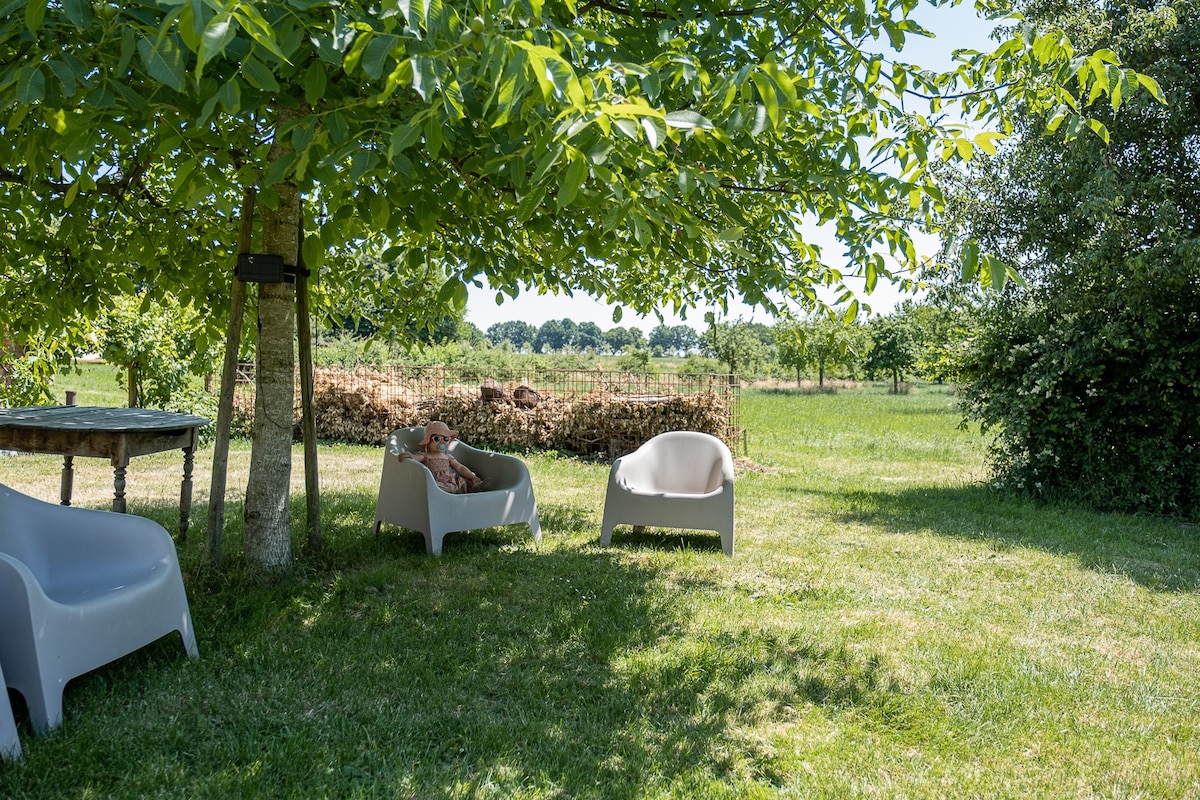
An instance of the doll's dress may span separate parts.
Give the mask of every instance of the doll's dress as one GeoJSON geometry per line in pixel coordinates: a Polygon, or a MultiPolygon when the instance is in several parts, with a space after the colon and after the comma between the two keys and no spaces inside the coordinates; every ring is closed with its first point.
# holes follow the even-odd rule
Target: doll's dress
{"type": "Polygon", "coordinates": [[[460,475],[451,464],[451,456],[441,453],[425,453],[422,460],[432,473],[437,486],[448,493],[463,493],[468,492],[471,486],[467,479],[460,475]]]}

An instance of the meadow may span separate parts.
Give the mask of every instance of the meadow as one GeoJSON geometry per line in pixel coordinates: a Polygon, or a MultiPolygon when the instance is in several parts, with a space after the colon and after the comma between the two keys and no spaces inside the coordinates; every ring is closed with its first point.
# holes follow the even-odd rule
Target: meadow
{"type": "MultiPolygon", "coordinates": [[[[382,448],[323,444],[320,453],[324,547],[304,547],[302,458],[294,457],[295,568],[283,577],[256,574],[238,558],[248,444],[233,443],[223,566],[214,569],[202,559],[211,451],[198,454],[192,535],[179,546],[202,658],[188,661],[175,636],[68,684],[63,728],[45,739],[33,736],[19,695],[13,695],[26,761],[0,764],[0,798],[1193,798],[1200,796],[1200,540],[1195,529],[1170,519],[1107,515],[1002,496],[985,484],[984,444],[977,432],[961,429],[952,391],[928,384],[900,396],[870,385],[821,394],[785,389],[746,390],[742,400],[747,445],[737,451],[737,555],[724,557],[716,533],[619,528],[611,547],[597,546],[608,464],[555,453],[528,453],[545,536],[538,546],[521,527],[449,535],[440,559],[425,555],[421,535],[385,526],[379,538],[371,530],[382,448]]],[[[127,475],[130,510],[174,528],[180,467],[178,453],[135,458],[127,475]]],[[[57,500],[60,461],[47,456],[0,455],[0,482],[47,500],[57,500]]],[[[76,458],[75,503],[102,508],[110,501],[111,475],[104,461],[76,458]]]]}

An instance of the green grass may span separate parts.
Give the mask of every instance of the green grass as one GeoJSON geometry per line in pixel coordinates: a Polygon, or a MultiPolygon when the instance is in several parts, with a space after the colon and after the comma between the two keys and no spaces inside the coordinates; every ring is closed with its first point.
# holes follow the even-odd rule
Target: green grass
{"type": "MultiPolygon", "coordinates": [[[[951,395],[930,385],[898,397],[872,386],[831,394],[751,391],[743,396],[748,453],[739,452],[737,556],[724,558],[716,533],[618,529],[612,548],[597,547],[607,465],[545,455],[529,455],[545,536],[539,547],[519,528],[449,535],[442,558],[427,557],[420,535],[387,527],[377,540],[370,533],[381,454],[376,448],[322,447],[324,550],[304,550],[301,458],[294,465],[297,566],[286,578],[257,576],[237,558],[248,448],[234,443],[223,570],[201,564],[211,454],[198,456],[193,535],[180,547],[202,656],[193,663],[171,637],[67,685],[64,728],[37,739],[15,694],[26,763],[0,765],[0,798],[180,797],[393,798],[1200,798],[1200,546],[1195,531],[1168,520],[1105,515],[1005,498],[984,486],[983,445],[977,434],[960,431],[951,395]]],[[[173,526],[180,460],[167,453],[133,460],[127,490],[131,510],[173,526]]],[[[57,499],[59,463],[46,456],[0,458],[0,481],[49,500],[57,499]]],[[[107,464],[76,458],[76,502],[104,508],[110,490],[107,464]]]]}

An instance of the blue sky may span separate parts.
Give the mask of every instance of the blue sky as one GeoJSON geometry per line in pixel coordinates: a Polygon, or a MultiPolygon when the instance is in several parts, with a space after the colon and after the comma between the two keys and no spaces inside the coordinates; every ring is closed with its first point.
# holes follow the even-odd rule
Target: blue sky
{"type": "MultiPolygon", "coordinates": [[[[519,320],[538,326],[550,319],[569,318],[577,322],[591,321],[606,330],[617,325],[638,327],[648,332],[660,323],[656,316],[640,317],[627,310],[620,323],[613,323],[613,307],[580,293],[571,297],[523,293],[516,299],[506,298],[502,305],[495,304],[495,290],[472,288],[468,299],[467,320],[484,330],[498,322],[519,320]]],[[[993,25],[976,17],[971,0],[963,5],[939,8],[923,8],[915,15],[922,25],[934,34],[934,38],[912,37],[903,52],[903,60],[932,68],[949,65],[952,50],[964,48],[987,50],[993,46],[987,37],[993,25]]],[[[876,313],[886,313],[905,296],[889,285],[880,285],[866,301],[876,313]]],[[[759,321],[770,324],[771,320],[765,313],[740,304],[731,304],[728,318],[759,321]]],[[[700,329],[705,329],[705,309],[693,309],[688,312],[686,321],[665,313],[663,321],[667,325],[687,324],[700,329]]],[[[933,255],[938,243],[930,238],[917,241],[919,253],[933,255]]],[[[880,42],[881,51],[886,49],[886,42],[880,42]]]]}

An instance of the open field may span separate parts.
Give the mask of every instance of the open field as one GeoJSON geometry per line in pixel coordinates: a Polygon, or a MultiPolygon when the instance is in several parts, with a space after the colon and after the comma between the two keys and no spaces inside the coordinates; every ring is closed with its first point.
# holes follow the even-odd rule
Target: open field
{"type": "MultiPolygon", "coordinates": [[[[254,575],[237,558],[248,445],[234,443],[223,569],[201,562],[211,451],[197,456],[193,534],[180,547],[202,657],[193,663],[171,638],[68,684],[63,729],[35,739],[15,694],[25,764],[0,764],[2,798],[1058,798],[1200,798],[1200,536],[1170,520],[1096,514],[1000,497],[984,486],[983,445],[977,434],[959,430],[953,399],[943,387],[923,386],[897,397],[870,386],[828,395],[752,389],[742,397],[748,450],[739,453],[737,555],[726,559],[712,533],[618,529],[611,549],[597,546],[607,464],[545,454],[528,455],[545,531],[539,547],[519,528],[449,535],[441,559],[425,556],[420,535],[387,527],[377,540],[370,533],[382,449],[329,445],[320,450],[325,549],[304,550],[302,458],[293,460],[297,566],[286,578],[254,575]]],[[[133,460],[126,487],[131,510],[174,528],[181,458],[168,453],[133,460]]],[[[56,501],[60,463],[54,457],[0,456],[0,483],[56,501]]],[[[76,458],[75,503],[105,508],[112,488],[107,463],[76,458]]]]}

